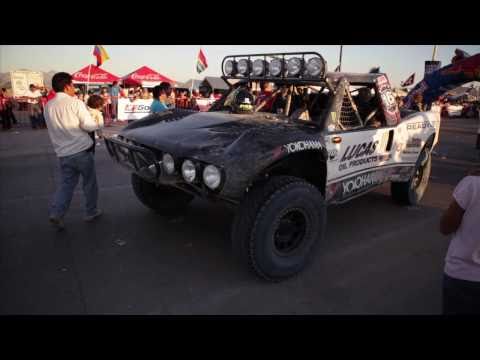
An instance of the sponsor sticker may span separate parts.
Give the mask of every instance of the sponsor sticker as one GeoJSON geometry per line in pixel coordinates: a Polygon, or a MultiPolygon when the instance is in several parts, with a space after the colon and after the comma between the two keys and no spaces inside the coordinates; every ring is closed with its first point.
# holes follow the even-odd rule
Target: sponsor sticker
{"type": "Polygon", "coordinates": [[[419,122],[407,124],[407,130],[413,130],[420,129],[431,128],[436,126],[429,122],[431,121],[422,121],[424,122],[419,122]]]}
{"type": "Polygon", "coordinates": [[[367,189],[371,187],[379,184],[383,182],[384,178],[383,172],[377,171],[378,172],[373,172],[365,174],[359,175],[353,178],[342,182],[343,195],[344,197],[352,195],[367,189]]]}
{"type": "Polygon", "coordinates": [[[328,155],[328,159],[329,161],[333,161],[338,160],[338,150],[336,149],[331,149],[333,150],[329,150],[328,155]]]}
{"type": "Polygon", "coordinates": [[[291,143],[284,145],[284,147],[287,151],[289,153],[293,153],[301,151],[316,149],[322,149],[323,147],[322,143],[319,141],[299,141],[297,142],[291,143]]]}
{"type": "Polygon", "coordinates": [[[360,166],[366,164],[390,160],[391,156],[390,154],[382,155],[373,155],[379,146],[379,140],[352,145],[347,147],[340,161],[341,163],[339,166],[339,171],[342,171],[352,167],[360,166]]]}
{"type": "Polygon", "coordinates": [[[412,138],[407,141],[406,148],[417,148],[421,147],[422,143],[422,140],[419,138],[414,138],[416,137],[412,138]]]}

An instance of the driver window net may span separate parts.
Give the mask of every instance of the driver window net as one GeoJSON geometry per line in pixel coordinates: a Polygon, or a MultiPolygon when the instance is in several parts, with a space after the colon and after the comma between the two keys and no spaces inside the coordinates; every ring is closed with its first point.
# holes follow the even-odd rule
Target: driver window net
{"type": "Polygon", "coordinates": [[[357,115],[356,109],[350,96],[350,95],[346,89],[343,98],[341,110],[340,115],[340,123],[342,127],[347,129],[352,128],[361,127],[362,123],[357,115]]]}

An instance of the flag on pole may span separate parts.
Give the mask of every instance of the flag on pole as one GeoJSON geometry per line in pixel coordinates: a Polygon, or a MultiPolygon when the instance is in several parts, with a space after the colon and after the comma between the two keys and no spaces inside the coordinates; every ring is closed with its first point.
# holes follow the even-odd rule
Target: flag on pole
{"type": "Polygon", "coordinates": [[[97,66],[101,66],[103,63],[104,62],[110,58],[104,48],[100,45],[96,45],[94,48],[93,55],[96,56],[97,60],[97,66]]]}
{"type": "Polygon", "coordinates": [[[408,77],[403,83],[402,81],[400,85],[403,87],[409,86],[413,84],[414,82],[415,73],[414,73],[408,77]]]}
{"type": "Polygon", "coordinates": [[[197,60],[197,64],[196,67],[197,71],[199,74],[205,70],[208,66],[206,58],[202,50],[203,49],[200,49],[197,60]]]}

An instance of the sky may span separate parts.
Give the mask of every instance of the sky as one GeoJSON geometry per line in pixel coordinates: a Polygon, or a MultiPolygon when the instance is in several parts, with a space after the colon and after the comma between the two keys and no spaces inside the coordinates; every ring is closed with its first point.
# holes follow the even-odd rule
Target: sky
{"type": "MultiPolygon", "coordinates": [[[[106,70],[121,77],[145,65],[179,82],[184,82],[192,78],[201,79],[206,76],[221,76],[221,60],[228,55],[275,52],[317,51],[326,59],[328,69],[333,71],[338,64],[340,45],[334,45],[142,45],[109,45],[104,46],[110,58],[101,66],[106,70]],[[197,57],[200,46],[206,55],[208,68],[199,75],[195,70],[197,57]]],[[[416,72],[415,83],[423,78],[425,60],[431,60],[434,45],[344,45],[343,50],[342,71],[357,72],[367,72],[373,67],[380,66],[381,71],[387,74],[393,86],[397,86],[411,74],[416,72]]],[[[96,64],[93,54],[94,45],[0,45],[0,72],[24,69],[47,72],[52,70],[57,71],[75,72],[89,64],[96,64]]],[[[473,55],[480,52],[480,45],[440,45],[437,49],[436,60],[440,60],[443,66],[450,62],[457,47],[473,55]]]]}

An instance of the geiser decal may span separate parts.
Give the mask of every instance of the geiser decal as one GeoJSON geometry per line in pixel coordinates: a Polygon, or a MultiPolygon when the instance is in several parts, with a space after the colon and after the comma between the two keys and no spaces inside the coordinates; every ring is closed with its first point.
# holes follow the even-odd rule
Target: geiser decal
{"type": "Polygon", "coordinates": [[[323,144],[319,141],[299,141],[291,143],[282,146],[289,153],[294,153],[300,151],[310,150],[315,149],[315,150],[319,149],[323,149],[323,144]]]}
{"type": "Polygon", "coordinates": [[[438,124],[437,125],[438,121],[433,121],[431,122],[427,120],[424,121],[412,123],[407,124],[407,130],[413,130],[431,128],[436,128],[438,124]]]}
{"type": "Polygon", "coordinates": [[[384,161],[388,161],[390,158],[390,154],[382,155],[375,155],[371,156],[376,150],[380,141],[376,141],[366,142],[361,144],[357,144],[352,146],[348,145],[341,159],[341,163],[339,166],[339,172],[348,168],[362,165],[374,162],[384,161]]]}
{"type": "Polygon", "coordinates": [[[381,184],[385,178],[385,172],[381,171],[372,172],[360,175],[342,182],[342,189],[343,193],[342,196],[345,197],[355,194],[373,186],[381,184]]]}

